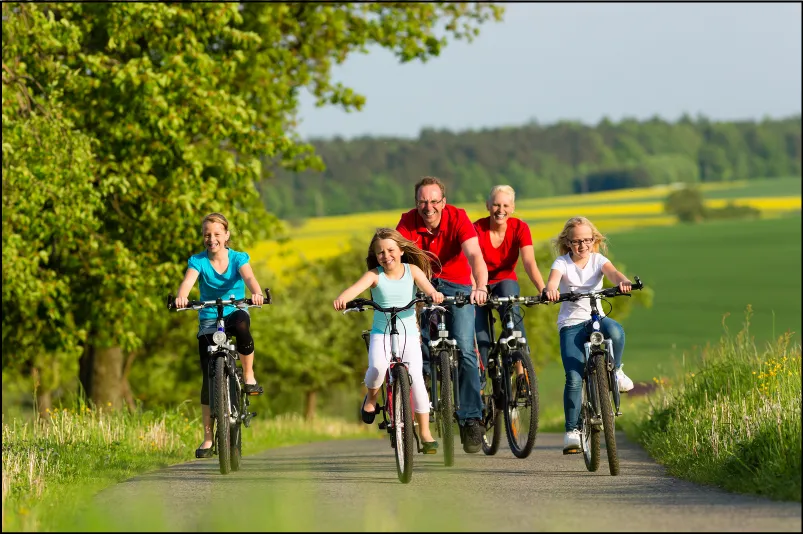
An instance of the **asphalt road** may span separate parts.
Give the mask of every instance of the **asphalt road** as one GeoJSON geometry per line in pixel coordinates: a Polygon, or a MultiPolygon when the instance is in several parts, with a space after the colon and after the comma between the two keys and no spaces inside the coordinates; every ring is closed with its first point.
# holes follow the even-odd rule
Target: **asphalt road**
{"type": "Polygon", "coordinates": [[[595,474],[587,471],[580,455],[562,456],[562,434],[539,434],[533,454],[523,460],[515,458],[504,443],[497,456],[469,455],[458,449],[454,467],[444,468],[441,455],[416,456],[413,480],[405,486],[397,480],[393,455],[388,440],[336,441],[275,449],[245,458],[242,471],[223,476],[219,473],[217,459],[197,460],[140,476],[103,491],[95,499],[94,509],[82,515],[76,529],[125,531],[138,530],[205,531],[236,530],[340,530],[375,531],[423,530],[498,531],[502,530],[603,531],[801,531],[801,505],[734,494],[672,478],[641,449],[619,432],[617,438],[622,474],[610,477],[603,445],[601,468],[595,474]]]}

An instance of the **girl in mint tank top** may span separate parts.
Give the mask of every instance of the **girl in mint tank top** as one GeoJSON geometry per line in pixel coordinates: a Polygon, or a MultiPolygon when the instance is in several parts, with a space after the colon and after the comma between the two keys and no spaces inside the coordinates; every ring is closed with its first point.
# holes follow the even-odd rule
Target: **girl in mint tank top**
{"type": "MultiPolygon", "coordinates": [[[[366,290],[371,289],[372,300],[383,307],[404,306],[414,298],[416,285],[437,303],[441,303],[445,297],[435,289],[428,279],[433,275],[429,256],[397,231],[389,228],[379,228],[370,243],[366,260],[368,271],[356,282],[340,294],[334,301],[334,309],[340,311],[346,309],[346,303],[356,298],[366,290]]],[[[400,336],[399,345],[402,361],[407,362],[412,382],[413,406],[420,433],[424,453],[433,454],[437,452],[438,445],[432,436],[429,427],[430,403],[423,377],[423,363],[420,342],[420,333],[414,308],[398,315],[397,326],[400,336]]],[[[368,367],[365,377],[365,385],[369,389],[362,406],[362,419],[367,424],[372,424],[375,418],[377,397],[390,361],[390,342],[388,318],[385,313],[375,311],[370,337],[368,367]]]]}

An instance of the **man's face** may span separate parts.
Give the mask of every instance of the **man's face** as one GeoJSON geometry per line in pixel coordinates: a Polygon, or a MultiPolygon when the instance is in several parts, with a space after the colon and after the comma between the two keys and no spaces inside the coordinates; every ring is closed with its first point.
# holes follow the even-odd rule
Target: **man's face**
{"type": "Polygon", "coordinates": [[[431,228],[435,227],[440,223],[442,210],[445,204],[445,197],[442,196],[440,187],[435,184],[421,186],[418,191],[416,201],[417,210],[427,226],[431,228]]]}

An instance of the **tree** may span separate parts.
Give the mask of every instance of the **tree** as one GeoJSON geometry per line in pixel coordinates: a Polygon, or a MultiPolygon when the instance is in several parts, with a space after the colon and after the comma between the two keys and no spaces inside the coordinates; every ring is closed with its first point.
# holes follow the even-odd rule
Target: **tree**
{"type": "Polygon", "coordinates": [[[687,186],[671,193],[666,199],[664,205],[664,210],[677,216],[679,221],[689,223],[698,222],[705,218],[706,214],[706,209],[702,195],[698,188],[693,186],[687,186]]]}

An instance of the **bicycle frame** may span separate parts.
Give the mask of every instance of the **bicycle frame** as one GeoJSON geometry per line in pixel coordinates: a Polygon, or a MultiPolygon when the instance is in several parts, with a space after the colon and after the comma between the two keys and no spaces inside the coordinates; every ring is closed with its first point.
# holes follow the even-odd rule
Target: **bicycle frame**
{"type": "MultiPolygon", "coordinates": [[[[452,395],[455,413],[459,410],[459,380],[457,371],[458,363],[456,354],[458,350],[457,341],[449,337],[449,331],[446,326],[445,321],[445,310],[433,306],[424,309],[429,312],[427,319],[427,328],[431,327],[431,322],[435,322],[437,326],[434,331],[430,328],[430,338],[428,344],[430,351],[430,367],[437,365],[434,357],[435,353],[441,350],[447,350],[449,354],[449,363],[453,393],[452,395]],[[435,334],[434,339],[432,334],[435,334]]],[[[437,414],[440,397],[438,391],[437,380],[431,378],[430,383],[430,398],[433,412],[437,414]]],[[[431,376],[436,377],[437,373],[433,372],[431,376]]]]}
{"type": "MultiPolygon", "coordinates": [[[[516,350],[527,350],[527,341],[520,330],[516,330],[513,318],[513,302],[509,301],[499,307],[500,315],[502,319],[503,326],[498,339],[494,340],[494,325],[497,320],[489,311],[489,320],[491,345],[488,355],[488,369],[486,369],[490,376],[494,390],[494,396],[499,398],[500,393],[504,393],[505,399],[512,399],[509,381],[501,379],[502,369],[515,365],[516,360],[511,359],[516,350]],[[497,391],[500,381],[504,384],[503,392],[497,391]]],[[[498,301],[503,302],[507,297],[500,297],[498,301]]]]}
{"type": "Polygon", "coordinates": [[[595,359],[592,357],[602,353],[605,358],[605,365],[609,380],[609,387],[614,399],[615,416],[623,415],[620,411],[620,393],[618,387],[618,381],[614,370],[613,349],[612,340],[604,338],[601,329],[601,317],[597,305],[597,298],[590,298],[591,314],[589,340],[584,343],[584,376],[587,386],[587,390],[596,418],[600,417],[600,408],[596,405],[594,391],[596,387],[595,383],[589,387],[593,382],[587,378],[594,372],[595,359]],[[595,337],[595,333],[600,334],[595,337]]]}

